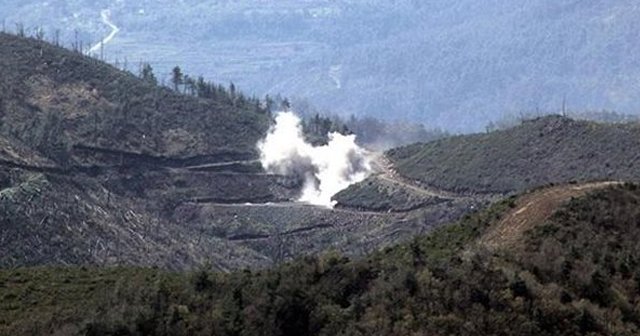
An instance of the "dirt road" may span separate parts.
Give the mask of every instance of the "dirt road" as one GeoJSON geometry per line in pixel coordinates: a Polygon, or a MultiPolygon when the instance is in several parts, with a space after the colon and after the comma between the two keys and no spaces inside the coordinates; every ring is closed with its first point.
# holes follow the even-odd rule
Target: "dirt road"
{"type": "Polygon", "coordinates": [[[469,198],[467,197],[461,196],[454,193],[444,191],[433,188],[427,188],[419,185],[419,184],[410,181],[400,175],[392,168],[393,166],[391,162],[382,154],[381,154],[374,159],[374,168],[379,173],[375,176],[380,179],[400,186],[418,194],[429,197],[436,197],[444,199],[454,199],[469,198]]]}
{"type": "Polygon", "coordinates": [[[110,19],[111,11],[107,9],[101,11],[101,18],[104,24],[108,26],[112,30],[109,34],[99,42],[92,46],[88,52],[90,54],[97,52],[113,39],[118,33],[120,31],[119,27],[112,23],[110,19]]]}
{"type": "Polygon", "coordinates": [[[620,184],[620,182],[610,181],[605,182],[595,182],[576,185],[565,185],[557,186],[532,192],[521,197],[517,200],[515,208],[510,211],[498,224],[490,229],[483,237],[480,242],[491,250],[495,250],[501,248],[516,246],[523,235],[523,233],[532,228],[543,223],[554,213],[557,208],[574,197],[579,197],[584,195],[591,191],[611,186],[620,184]]]}

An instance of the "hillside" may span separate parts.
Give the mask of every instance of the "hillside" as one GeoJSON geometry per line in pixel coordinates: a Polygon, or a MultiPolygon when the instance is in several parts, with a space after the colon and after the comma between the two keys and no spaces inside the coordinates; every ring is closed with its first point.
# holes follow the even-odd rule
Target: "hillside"
{"type": "Polygon", "coordinates": [[[640,53],[635,33],[640,27],[637,19],[640,9],[635,0],[587,1],[563,0],[534,0],[521,3],[498,1],[483,3],[473,0],[446,1],[384,0],[329,0],[147,1],[137,2],[117,1],[9,0],[0,3],[0,20],[6,23],[6,29],[15,30],[15,23],[22,23],[29,34],[41,26],[47,39],[55,38],[58,29],[61,42],[70,45],[77,37],[88,49],[109,34],[112,29],[101,19],[101,12],[108,8],[110,21],[119,28],[117,35],[103,47],[106,58],[121,65],[128,59],[130,69],[134,69],[139,61],[148,61],[158,70],[159,78],[168,81],[172,67],[179,63],[188,72],[235,83],[252,94],[262,97],[266,94],[306,97],[314,104],[347,116],[352,113],[383,118],[417,121],[455,131],[480,131],[488,122],[525,111],[559,111],[564,101],[569,109],[575,111],[607,109],[625,113],[637,113],[640,107],[636,80],[640,75],[640,64],[634,56],[640,53]]]}
{"type": "Polygon", "coordinates": [[[372,209],[343,208],[335,210],[292,202],[300,195],[301,181],[298,177],[264,173],[258,161],[256,143],[265,133],[272,120],[259,101],[217,86],[214,98],[179,92],[153,83],[89,57],[34,39],[0,33],[0,71],[4,74],[0,89],[0,232],[0,267],[52,265],[155,266],[167,269],[191,269],[207,263],[219,271],[262,267],[330,249],[355,257],[400,242],[452,220],[485,203],[483,198],[468,198],[446,202],[418,202],[414,206],[390,213],[384,208],[372,209]]]}
{"type": "Polygon", "coordinates": [[[640,330],[638,249],[637,204],[640,200],[640,187],[630,184],[592,184],[543,188],[499,202],[488,209],[402,245],[380,251],[360,260],[351,260],[332,253],[319,258],[305,258],[268,270],[223,274],[200,271],[187,275],[144,269],[38,268],[0,271],[0,330],[10,334],[50,333],[186,335],[210,334],[223,335],[324,335],[333,334],[360,335],[425,334],[448,335],[636,335],[640,330]],[[494,231],[517,224],[517,215],[547,200],[549,193],[557,195],[553,202],[543,203],[549,213],[532,219],[523,230],[512,231],[507,241],[518,240],[518,244],[490,244],[494,231]]]}
{"type": "MultiPolygon", "coordinates": [[[[227,97],[216,100],[194,99],[165,88],[145,83],[130,73],[121,71],[111,66],[80,54],[39,41],[0,33],[0,68],[4,74],[0,89],[0,104],[2,132],[33,146],[62,146],[73,147],[79,143],[84,148],[91,147],[156,156],[164,156],[174,158],[197,158],[207,155],[231,153],[243,157],[255,153],[255,143],[265,134],[268,124],[268,117],[254,106],[244,102],[236,102],[227,97]]],[[[52,149],[60,151],[65,148],[41,148],[45,151],[52,149]]],[[[47,155],[65,155],[53,152],[47,155]]]]}
{"type": "Polygon", "coordinates": [[[604,124],[586,121],[577,121],[558,116],[550,116],[527,121],[514,128],[482,134],[458,136],[422,144],[417,144],[390,150],[387,155],[399,175],[427,186],[452,191],[468,193],[502,193],[519,192],[535,187],[552,183],[565,183],[571,181],[614,180],[637,181],[640,177],[640,156],[636,150],[640,144],[640,127],[637,123],[623,124],[604,124]]]}
{"type": "Polygon", "coordinates": [[[295,193],[295,183],[287,185],[281,176],[261,176],[242,162],[256,157],[255,143],[266,131],[269,119],[263,111],[244,101],[232,101],[223,95],[216,100],[195,98],[147,83],[129,73],[71,51],[38,41],[0,33],[0,69],[3,79],[0,85],[0,191],[2,234],[0,265],[9,266],[58,264],[133,265],[159,266],[174,269],[191,267],[208,262],[222,270],[271,264],[264,255],[215,236],[203,234],[202,230],[185,224],[182,219],[172,220],[170,214],[176,206],[188,199],[205,196],[220,200],[237,199],[241,200],[286,198],[295,193]]]}
{"type": "Polygon", "coordinates": [[[487,134],[456,137],[390,151],[387,158],[377,158],[378,173],[337,195],[338,208],[330,209],[295,203],[302,182],[297,177],[266,174],[257,162],[256,143],[270,124],[270,118],[257,101],[223,89],[214,99],[178,92],[149,82],[94,59],[38,40],[2,34],[1,67],[7,78],[0,85],[0,200],[3,243],[0,247],[0,267],[54,265],[155,266],[168,269],[192,269],[205,263],[220,271],[262,267],[332,250],[351,256],[361,256],[407,240],[480,209],[505,192],[519,191],[553,182],[600,179],[635,180],[633,150],[637,142],[635,126],[594,124],[553,117],[542,119],[508,130],[487,134]],[[421,148],[436,148],[441,157],[429,152],[419,160],[421,148]],[[455,165],[456,171],[444,171],[455,165]]]}
{"type": "Polygon", "coordinates": [[[384,211],[390,213],[400,213],[425,208],[442,206],[454,209],[463,204],[466,209],[475,210],[474,206],[497,199],[494,195],[462,195],[440,189],[425,187],[403,177],[396,172],[393,165],[385,155],[378,155],[374,161],[375,165],[375,173],[360,183],[353,184],[332,197],[337,203],[337,207],[349,209],[356,209],[374,211],[384,211]]]}

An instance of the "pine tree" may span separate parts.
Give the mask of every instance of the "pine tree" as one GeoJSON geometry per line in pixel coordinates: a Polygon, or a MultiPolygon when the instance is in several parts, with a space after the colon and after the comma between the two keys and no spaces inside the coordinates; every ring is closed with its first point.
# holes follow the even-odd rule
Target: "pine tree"
{"type": "Polygon", "coordinates": [[[282,102],[281,106],[283,111],[287,112],[291,107],[291,105],[288,99],[286,97],[282,102]]]}
{"type": "Polygon", "coordinates": [[[154,74],[153,73],[153,68],[148,63],[144,63],[142,66],[140,76],[143,80],[144,81],[148,83],[153,85],[157,85],[157,80],[154,74]]]}
{"type": "Polygon", "coordinates": [[[179,66],[177,66],[173,68],[172,73],[172,78],[171,80],[174,86],[174,90],[177,92],[179,91],[179,87],[182,83],[183,81],[183,74],[179,66]]]}
{"type": "Polygon", "coordinates": [[[201,98],[209,98],[208,95],[208,89],[209,89],[207,84],[202,76],[199,76],[197,79],[195,84],[196,88],[197,96],[201,98]]]}

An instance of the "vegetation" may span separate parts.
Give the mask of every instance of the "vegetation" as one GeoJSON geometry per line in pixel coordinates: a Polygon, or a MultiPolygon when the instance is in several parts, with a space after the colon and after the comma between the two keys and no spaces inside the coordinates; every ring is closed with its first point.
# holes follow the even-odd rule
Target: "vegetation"
{"type": "Polygon", "coordinates": [[[189,275],[170,274],[155,270],[133,269],[115,269],[43,268],[0,271],[0,330],[9,333],[46,333],[63,330],[68,333],[128,335],[145,334],[168,335],[330,335],[402,334],[471,335],[634,335],[640,331],[640,275],[637,244],[640,189],[636,184],[601,190],[570,202],[550,218],[526,233],[523,245],[513,248],[488,251],[478,243],[483,234],[517,203],[517,199],[507,199],[482,212],[408,243],[376,253],[362,260],[351,260],[332,253],[319,258],[309,257],[268,270],[235,272],[230,274],[209,273],[205,268],[189,275]]]}
{"type": "MultiPolygon", "coordinates": [[[[627,123],[640,121],[640,116],[631,114],[625,114],[607,110],[593,111],[567,111],[565,106],[562,112],[563,116],[576,120],[596,121],[602,123],[627,123]]],[[[539,111],[534,112],[515,114],[506,116],[495,122],[491,122],[484,128],[488,132],[499,130],[504,130],[518,126],[528,121],[550,115],[549,113],[543,113],[539,111]]]]}
{"type": "Polygon", "coordinates": [[[186,219],[173,216],[176,208],[184,203],[202,198],[221,202],[286,199],[296,192],[295,185],[283,185],[282,178],[257,176],[255,172],[260,170],[252,160],[257,156],[255,145],[268,129],[270,116],[257,99],[247,98],[239,92],[199,79],[195,92],[181,82],[178,92],[159,85],[150,65],[143,65],[139,77],[83,55],[80,48],[70,51],[35,39],[0,33],[0,66],[3,79],[0,83],[0,226],[2,230],[0,249],[0,267],[73,264],[157,266],[172,269],[191,267],[207,260],[217,269],[231,269],[269,264],[270,260],[248,248],[229,244],[225,239],[186,224],[186,219]],[[241,163],[222,165],[215,164],[228,161],[241,163]]]}
{"type": "MultiPolygon", "coordinates": [[[[634,335],[640,333],[640,252],[637,242],[640,237],[640,187],[632,184],[606,189],[573,200],[531,226],[514,245],[486,245],[487,232],[523,209],[515,197],[406,243],[353,260],[334,252],[319,257],[309,256],[268,269],[267,265],[298,255],[326,250],[328,246],[362,252],[402,239],[471,208],[473,197],[442,206],[442,201],[402,187],[402,180],[360,184],[337,197],[346,206],[377,211],[404,211],[434,203],[435,207],[406,214],[364,213],[344,209],[329,211],[301,205],[266,211],[257,206],[242,212],[242,201],[286,199],[297,182],[280,176],[265,177],[255,169],[255,142],[267,129],[271,102],[244,97],[232,84],[228,89],[184,74],[177,66],[172,89],[159,86],[150,66],[142,66],[140,78],[82,55],[30,39],[1,34],[0,65],[7,78],[0,83],[0,265],[7,268],[0,271],[0,334],[171,335],[365,335],[370,334],[435,335],[634,335]],[[182,269],[198,264],[208,265],[193,273],[172,273],[164,269],[182,269]],[[207,206],[207,202],[235,202],[233,207],[207,206]],[[251,267],[258,269],[223,273],[213,272],[251,267]],[[78,265],[66,267],[43,267],[49,264],[78,265]],[[110,268],[125,264],[140,268],[110,268]],[[106,269],[81,265],[108,265],[106,269]]],[[[433,141],[388,152],[400,173],[407,177],[450,190],[500,193],[521,190],[549,182],[600,179],[636,179],[638,125],[606,125],[548,116],[505,131],[433,141]]],[[[330,130],[349,131],[318,115],[304,125],[310,137],[330,130]]]]}
{"type": "MultiPolygon", "coordinates": [[[[156,155],[186,157],[228,151],[255,153],[255,144],[266,132],[269,122],[269,116],[258,100],[246,98],[241,94],[203,81],[193,91],[189,85],[183,94],[158,85],[151,66],[142,65],[141,78],[76,52],[67,50],[42,41],[1,33],[0,67],[4,78],[0,86],[0,134],[26,143],[59,162],[70,160],[67,153],[74,144],[156,155]]],[[[175,84],[182,88],[183,78],[175,84]]]]}
{"type": "Polygon", "coordinates": [[[604,124],[587,121],[578,121],[559,116],[548,116],[525,122],[519,126],[505,130],[467,136],[458,136],[421,144],[416,144],[388,151],[387,154],[400,174],[410,179],[445,190],[479,193],[505,193],[524,190],[549,183],[614,179],[634,182],[640,178],[639,159],[634,149],[640,147],[640,125],[636,123],[624,124],[604,124]]]}
{"type": "MultiPolygon", "coordinates": [[[[368,116],[360,117],[352,115],[347,118],[321,111],[304,99],[298,99],[293,101],[292,105],[295,111],[303,117],[305,133],[309,141],[313,143],[323,143],[327,141],[327,132],[339,132],[343,134],[355,134],[357,143],[369,149],[379,151],[399,146],[420,142],[434,141],[450,135],[441,129],[427,129],[422,123],[417,123],[394,121],[387,121],[368,116]]],[[[267,101],[274,101],[267,106],[277,106],[282,105],[282,97],[276,96],[273,100],[268,97],[267,101]]]]}
{"type": "MultiPolygon", "coordinates": [[[[226,87],[177,71],[175,85],[160,87],[152,66],[143,63],[137,76],[82,54],[79,44],[72,52],[37,39],[1,34],[0,68],[6,75],[0,83],[0,211],[0,225],[3,229],[0,247],[0,267],[57,265],[144,266],[175,270],[192,268],[208,261],[214,270],[223,271],[260,267],[333,248],[350,255],[362,255],[383,246],[410,238],[415,233],[455,219],[470,207],[457,204],[408,216],[343,209],[339,211],[288,203],[298,197],[302,181],[296,178],[264,174],[257,159],[256,142],[265,134],[277,102],[284,109],[291,107],[287,99],[266,99],[262,101],[247,97],[233,85],[226,87]],[[273,206],[267,202],[285,202],[273,206]]],[[[307,136],[317,138],[326,131],[327,119],[319,115],[306,124],[307,136]]],[[[336,123],[330,122],[330,130],[341,130],[336,123]]]]}
{"type": "Polygon", "coordinates": [[[361,183],[355,184],[340,192],[332,198],[338,202],[337,206],[372,211],[385,211],[404,212],[440,203],[447,200],[431,195],[425,195],[414,191],[403,186],[374,177],[371,177],[361,183]]]}

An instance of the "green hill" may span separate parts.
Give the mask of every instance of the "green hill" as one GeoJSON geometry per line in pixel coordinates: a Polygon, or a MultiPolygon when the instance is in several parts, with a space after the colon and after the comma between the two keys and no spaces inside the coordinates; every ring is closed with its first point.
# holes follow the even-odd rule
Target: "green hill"
{"type": "Polygon", "coordinates": [[[381,251],[361,260],[352,260],[332,254],[317,258],[306,258],[271,269],[223,274],[201,271],[186,275],[146,269],[41,268],[0,271],[0,331],[12,334],[79,333],[93,335],[192,335],[205,334],[228,335],[394,335],[399,334],[474,335],[636,335],[640,330],[640,275],[637,238],[640,233],[637,226],[640,191],[638,185],[616,185],[607,182],[544,188],[500,202],[486,210],[403,245],[381,251]],[[529,221],[525,227],[519,223],[523,213],[529,221]],[[495,232],[501,232],[504,240],[494,241],[495,232]]]}
{"type": "Polygon", "coordinates": [[[640,178],[640,157],[636,150],[640,145],[640,124],[604,124],[586,121],[578,121],[558,116],[550,116],[524,122],[519,126],[510,129],[483,134],[457,136],[422,144],[417,144],[390,150],[387,155],[400,175],[425,185],[451,191],[477,193],[503,193],[516,192],[551,183],[613,179],[635,181],[640,178]]]}

